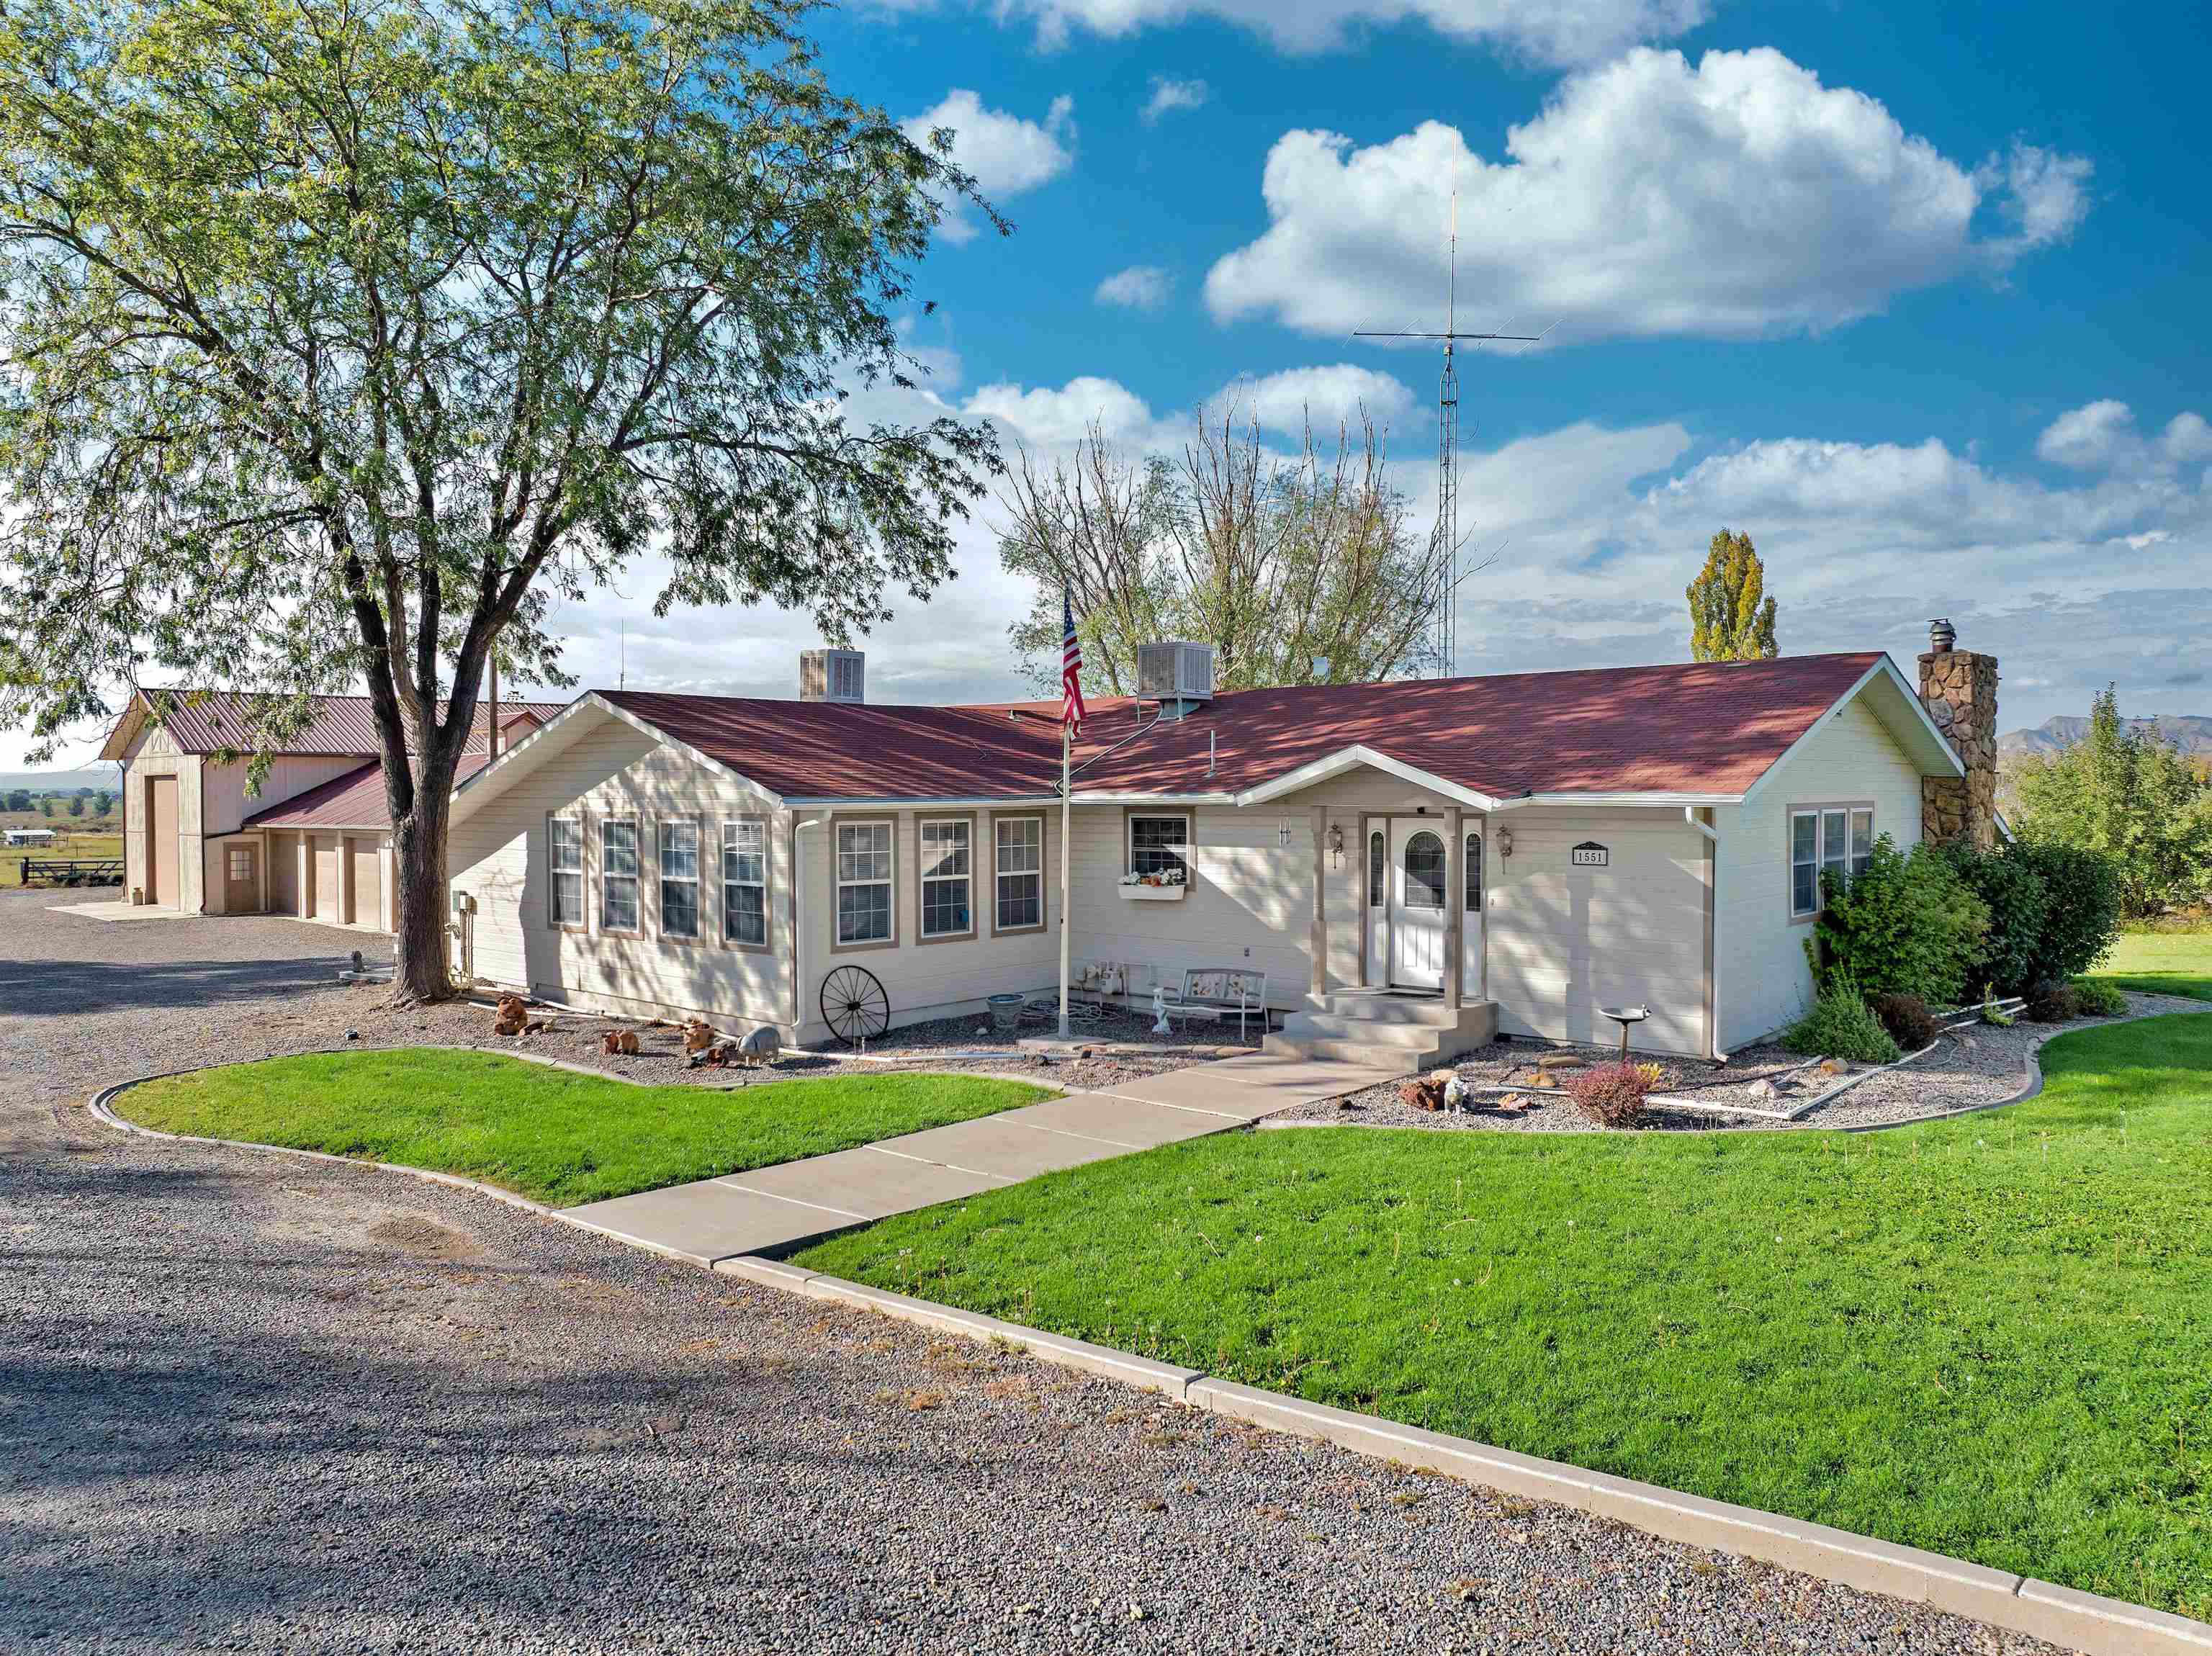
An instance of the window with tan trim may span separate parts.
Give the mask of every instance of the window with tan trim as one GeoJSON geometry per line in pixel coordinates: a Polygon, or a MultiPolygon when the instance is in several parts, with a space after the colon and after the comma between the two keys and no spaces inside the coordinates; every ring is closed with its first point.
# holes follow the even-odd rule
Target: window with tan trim
{"type": "Polygon", "coordinates": [[[840,944],[890,942],[894,939],[894,823],[890,820],[837,823],[836,832],[836,939],[840,944]]]}
{"type": "Polygon", "coordinates": [[[919,878],[921,883],[920,935],[926,939],[969,935],[974,930],[972,903],[972,821],[964,818],[921,819],[918,824],[919,878]]]}
{"type": "Polygon", "coordinates": [[[586,922],[584,867],[584,830],[582,822],[574,817],[548,818],[548,892],[550,923],[558,927],[580,928],[586,922]]]}
{"type": "Polygon", "coordinates": [[[1793,918],[1811,918],[1826,906],[1821,880],[1830,872],[1846,881],[1865,871],[1870,863],[1874,834],[1874,810],[1863,806],[1837,805],[1793,808],[1790,814],[1790,912],[1793,918]]]}
{"type": "Polygon", "coordinates": [[[1040,929],[1042,925],[1043,822],[1041,816],[997,818],[994,826],[995,930],[1001,932],[1040,929]]]}
{"type": "Polygon", "coordinates": [[[605,819],[600,824],[601,927],[606,931],[635,933],[639,928],[640,873],[638,822],[633,817],[605,819]]]}
{"type": "Polygon", "coordinates": [[[683,940],[696,940],[700,935],[700,888],[699,823],[695,818],[665,818],[657,824],[660,929],[663,936],[683,940]]]}
{"type": "Polygon", "coordinates": [[[757,818],[727,820],[721,824],[724,942],[746,947],[765,946],[767,939],[767,846],[765,822],[757,818]]]}

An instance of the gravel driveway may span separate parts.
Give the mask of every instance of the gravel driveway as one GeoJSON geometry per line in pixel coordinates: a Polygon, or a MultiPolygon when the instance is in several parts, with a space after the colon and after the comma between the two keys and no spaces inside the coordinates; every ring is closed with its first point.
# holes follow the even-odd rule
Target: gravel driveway
{"type": "MultiPolygon", "coordinates": [[[[0,896],[0,1228],[8,1242],[0,1287],[0,1647],[11,1651],[1006,1651],[2027,1652],[2045,1647],[1924,1611],[1249,1429],[1030,1362],[682,1267],[468,1195],[366,1169],[117,1138],[70,1107],[116,1076],[322,1045],[368,1001],[324,983],[356,939],[291,921],[234,919],[105,925],[46,913],[45,893],[0,896]]],[[[400,1043],[413,1019],[362,1020],[364,1035],[400,1043]]]]}

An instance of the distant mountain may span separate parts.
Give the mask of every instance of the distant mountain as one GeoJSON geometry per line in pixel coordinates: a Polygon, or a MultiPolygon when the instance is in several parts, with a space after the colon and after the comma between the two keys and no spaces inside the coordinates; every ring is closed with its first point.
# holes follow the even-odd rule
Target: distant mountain
{"type": "MultiPolygon", "coordinates": [[[[2034,728],[2002,734],[1998,744],[2001,760],[2032,754],[2045,755],[2054,754],[2080,741],[2089,731],[2090,721],[2087,716],[2056,716],[2034,728]]],[[[2153,731],[2185,754],[2212,756],[2212,716],[2156,715],[2124,720],[2127,729],[2153,731]]]]}
{"type": "Polygon", "coordinates": [[[27,789],[35,792],[71,793],[81,788],[118,792],[118,773],[115,766],[104,764],[94,767],[67,771],[0,773],[0,790],[27,789]]]}

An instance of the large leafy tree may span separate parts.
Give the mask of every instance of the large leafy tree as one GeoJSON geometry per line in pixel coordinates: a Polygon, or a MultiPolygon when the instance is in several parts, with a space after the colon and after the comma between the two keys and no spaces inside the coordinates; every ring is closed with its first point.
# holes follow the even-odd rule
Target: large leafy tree
{"type": "Polygon", "coordinates": [[[1749,535],[1722,529],[1712,537],[1705,566],[1686,591],[1692,620],[1693,659],[1701,662],[1771,658],[1779,654],[1776,634],[1777,603],[1771,596],[1764,596],[1764,567],[1749,535]]]}
{"type": "Polygon", "coordinates": [[[2052,755],[2025,755],[2007,767],[2011,826],[2025,840],[2102,853],[2118,870],[2124,913],[2142,917],[2212,897],[2212,783],[2151,725],[2127,723],[2121,716],[2114,688],[2109,686],[2094,698],[2089,726],[2082,739],[2052,755]]]}
{"type": "Polygon", "coordinates": [[[1069,455],[1047,464],[1024,450],[1002,494],[1006,525],[1000,538],[1003,567],[1035,582],[1033,609],[1011,632],[1040,688],[1057,684],[1063,585],[1072,596],[1085,641],[1085,669],[1114,694],[1135,693],[1137,649],[1143,643],[1185,638],[1212,643],[1221,688],[1372,681],[1419,672],[1436,664],[1431,621],[1451,558],[1434,536],[1416,532],[1392,476],[1384,437],[1364,415],[1325,434],[1307,422],[1296,453],[1276,453],[1263,444],[1254,413],[1234,395],[1197,409],[1181,457],[1131,452],[1094,425],[1069,455]]]}
{"type": "Polygon", "coordinates": [[[924,145],[826,85],[803,33],[801,0],[22,0],[0,13],[0,712],[50,739],[148,667],[255,692],[255,745],[265,749],[304,717],[308,693],[364,682],[374,707],[396,846],[401,997],[448,992],[443,907],[449,798],[488,660],[540,680],[558,673],[548,601],[580,597],[646,553],[665,562],[659,606],[767,602],[810,610],[833,639],[884,617],[890,586],[924,594],[949,572],[952,531],[998,464],[988,429],[947,417],[861,420],[851,397],[912,388],[898,331],[910,267],[950,200],[974,193],[941,132],[924,145]]]}

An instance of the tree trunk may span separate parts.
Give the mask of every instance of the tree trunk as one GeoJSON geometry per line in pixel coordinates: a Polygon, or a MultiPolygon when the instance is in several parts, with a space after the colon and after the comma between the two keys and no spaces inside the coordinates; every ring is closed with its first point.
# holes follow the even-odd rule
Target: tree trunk
{"type": "Polygon", "coordinates": [[[436,779],[434,767],[416,790],[413,810],[394,822],[393,843],[396,877],[395,1002],[403,1004],[446,1000],[454,994],[447,925],[447,836],[451,801],[451,780],[436,779]]]}

